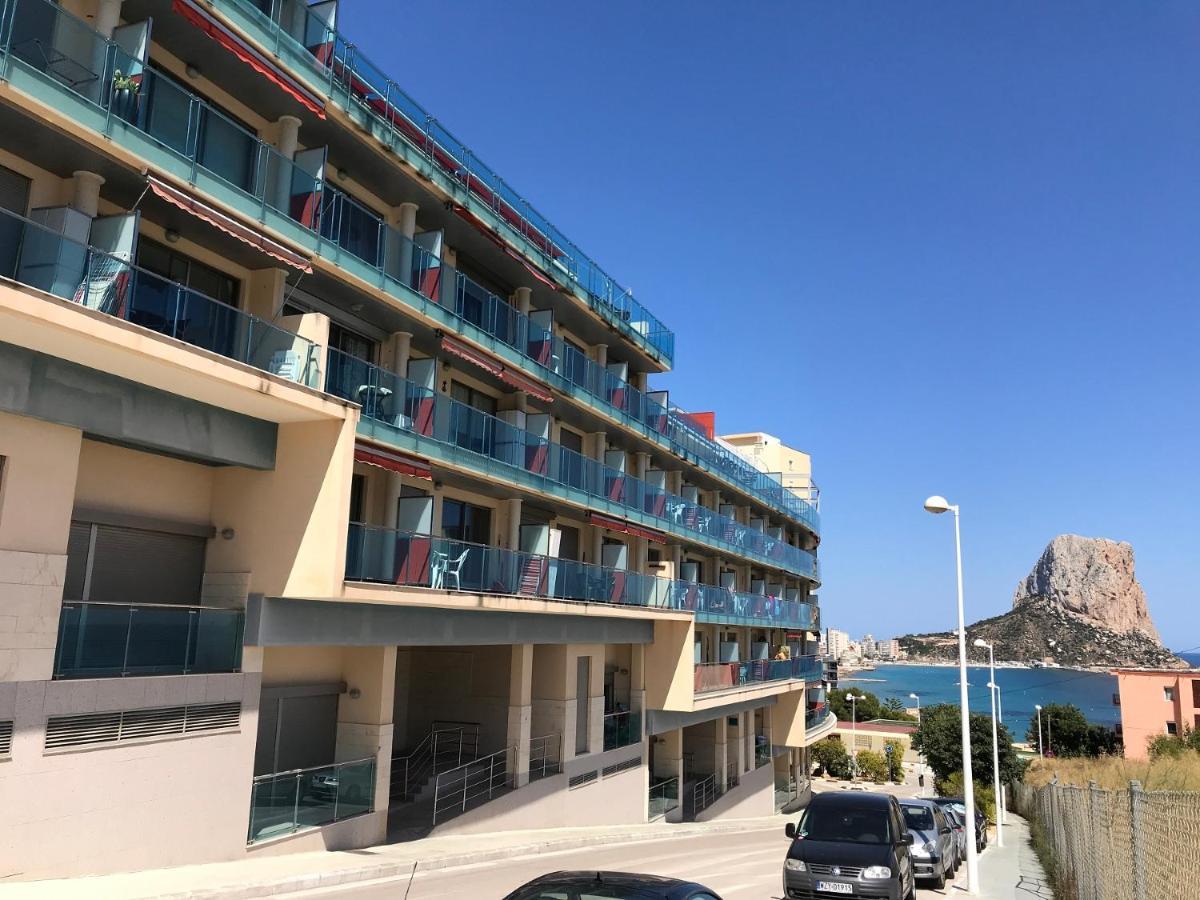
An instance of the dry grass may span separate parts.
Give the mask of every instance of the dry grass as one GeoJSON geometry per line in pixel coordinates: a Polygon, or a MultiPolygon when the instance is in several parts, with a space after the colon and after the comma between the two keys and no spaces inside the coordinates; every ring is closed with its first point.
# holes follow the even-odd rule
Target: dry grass
{"type": "Polygon", "coordinates": [[[1064,759],[1039,759],[1032,762],[1025,775],[1025,782],[1036,788],[1044,786],[1057,774],[1060,783],[1085,787],[1094,779],[1100,788],[1109,790],[1126,789],[1131,780],[1139,780],[1143,789],[1149,791],[1200,791],[1200,752],[1189,751],[1177,758],[1164,757],[1153,761],[1138,761],[1115,757],[1064,759]]]}

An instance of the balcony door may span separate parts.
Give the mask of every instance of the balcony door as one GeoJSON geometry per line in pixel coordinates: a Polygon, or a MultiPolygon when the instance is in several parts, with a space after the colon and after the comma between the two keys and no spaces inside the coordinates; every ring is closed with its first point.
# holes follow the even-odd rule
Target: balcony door
{"type": "Polygon", "coordinates": [[[27,214],[30,186],[30,179],[0,165],[0,275],[11,278],[15,275],[21,240],[24,230],[24,223],[17,216],[23,217],[27,214]]]}

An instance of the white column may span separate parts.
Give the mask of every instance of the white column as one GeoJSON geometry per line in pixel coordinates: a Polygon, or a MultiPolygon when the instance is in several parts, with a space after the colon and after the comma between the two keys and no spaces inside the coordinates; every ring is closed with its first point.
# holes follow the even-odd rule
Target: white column
{"type": "Polygon", "coordinates": [[[727,724],[727,716],[721,715],[714,720],[715,732],[715,745],[714,749],[715,765],[715,772],[718,784],[723,791],[726,784],[728,763],[727,724]]]}
{"type": "Polygon", "coordinates": [[[412,334],[408,332],[397,332],[392,334],[392,371],[402,377],[406,377],[411,353],[411,342],[412,334]]]}
{"type": "Polygon", "coordinates": [[[106,38],[110,39],[115,28],[119,23],[122,4],[123,0],[99,0],[94,21],[94,29],[106,38]]]}
{"type": "Polygon", "coordinates": [[[528,316],[531,310],[531,288],[527,287],[517,287],[514,293],[514,305],[523,315],[528,316]]]}
{"type": "Polygon", "coordinates": [[[532,675],[534,646],[530,644],[518,644],[511,646],[507,742],[510,752],[508,756],[508,773],[514,786],[518,787],[527,784],[529,780],[532,707],[532,675]]]}
{"type": "Polygon", "coordinates": [[[520,530],[522,510],[522,501],[519,497],[507,500],[508,528],[508,550],[519,550],[520,538],[520,530]]]}
{"type": "Polygon", "coordinates": [[[98,208],[100,189],[105,182],[103,177],[93,172],[82,170],[78,170],[73,173],[73,193],[70,205],[75,209],[91,218],[95,218],[98,213],[98,208]]]}
{"type": "MultiPolygon", "coordinates": [[[[298,136],[301,120],[295,116],[283,115],[275,122],[277,131],[275,146],[280,156],[289,161],[293,160],[298,147],[298,136]]],[[[284,210],[288,209],[292,183],[291,166],[279,165],[275,178],[275,204],[277,208],[284,210]]]]}
{"type": "Polygon", "coordinates": [[[596,363],[602,367],[607,366],[607,356],[608,346],[603,344],[598,344],[594,346],[595,359],[596,363]]]}

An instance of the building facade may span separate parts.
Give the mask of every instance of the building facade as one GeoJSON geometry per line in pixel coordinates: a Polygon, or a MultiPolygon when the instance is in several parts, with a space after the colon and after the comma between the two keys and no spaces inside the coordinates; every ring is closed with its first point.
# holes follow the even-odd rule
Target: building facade
{"type": "Polygon", "coordinates": [[[1168,670],[1118,669],[1113,672],[1118,682],[1118,693],[1113,698],[1120,708],[1122,737],[1125,758],[1148,759],[1148,743],[1160,735],[1183,735],[1190,730],[1200,730],[1200,670],[1168,670]]]}
{"type": "Polygon", "coordinates": [[[739,451],[763,471],[772,474],[786,490],[819,508],[819,489],[813,479],[811,455],[786,445],[776,436],[762,432],[748,432],[721,436],[721,440],[739,451]]]}
{"type": "Polygon", "coordinates": [[[648,380],[672,367],[674,334],[362,54],[337,25],[337,3],[284,0],[0,0],[0,810],[0,877],[16,880],[361,846],[415,834],[767,814],[808,775],[806,747],[835,725],[824,706],[817,609],[819,520],[815,504],[697,426],[648,380]]]}

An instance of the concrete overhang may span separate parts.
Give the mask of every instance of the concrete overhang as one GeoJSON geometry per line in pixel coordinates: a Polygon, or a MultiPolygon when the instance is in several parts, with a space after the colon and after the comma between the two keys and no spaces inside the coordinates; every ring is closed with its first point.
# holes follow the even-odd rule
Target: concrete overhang
{"type": "Polygon", "coordinates": [[[574,614],[518,611],[482,607],[468,608],[310,598],[282,598],[251,595],[247,606],[245,643],[250,646],[465,646],[529,644],[649,644],[654,640],[653,620],[648,618],[590,615],[579,609],[574,614]]]}
{"type": "Polygon", "coordinates": [[[6,342],[158,390],[256,419],[277,424],[337,419],[358,415],[356,406],[346,401],[123,320],[0,277],[0,334],[6,342]]]}
{"type": "Polygon", "coordinates": [[[647,713],[647,734],[657,734],[714,720],[724,716],[731,716],[744,712],[775,705],[778,699],[775,695],[752,699],[743,699],[704,709],[689,711],[676,711],[651,709],[647,713]]]}
{"type": "Polygon", "coordinates": [[[693,705],[694,710],[701,711],[720,708],[732,702],[748,701],[755,702],[768,697],[773,698],[793,692],[803,692],[807,682],[795,679],[746,685],[697,695],[696,694],[693,705]]]}

